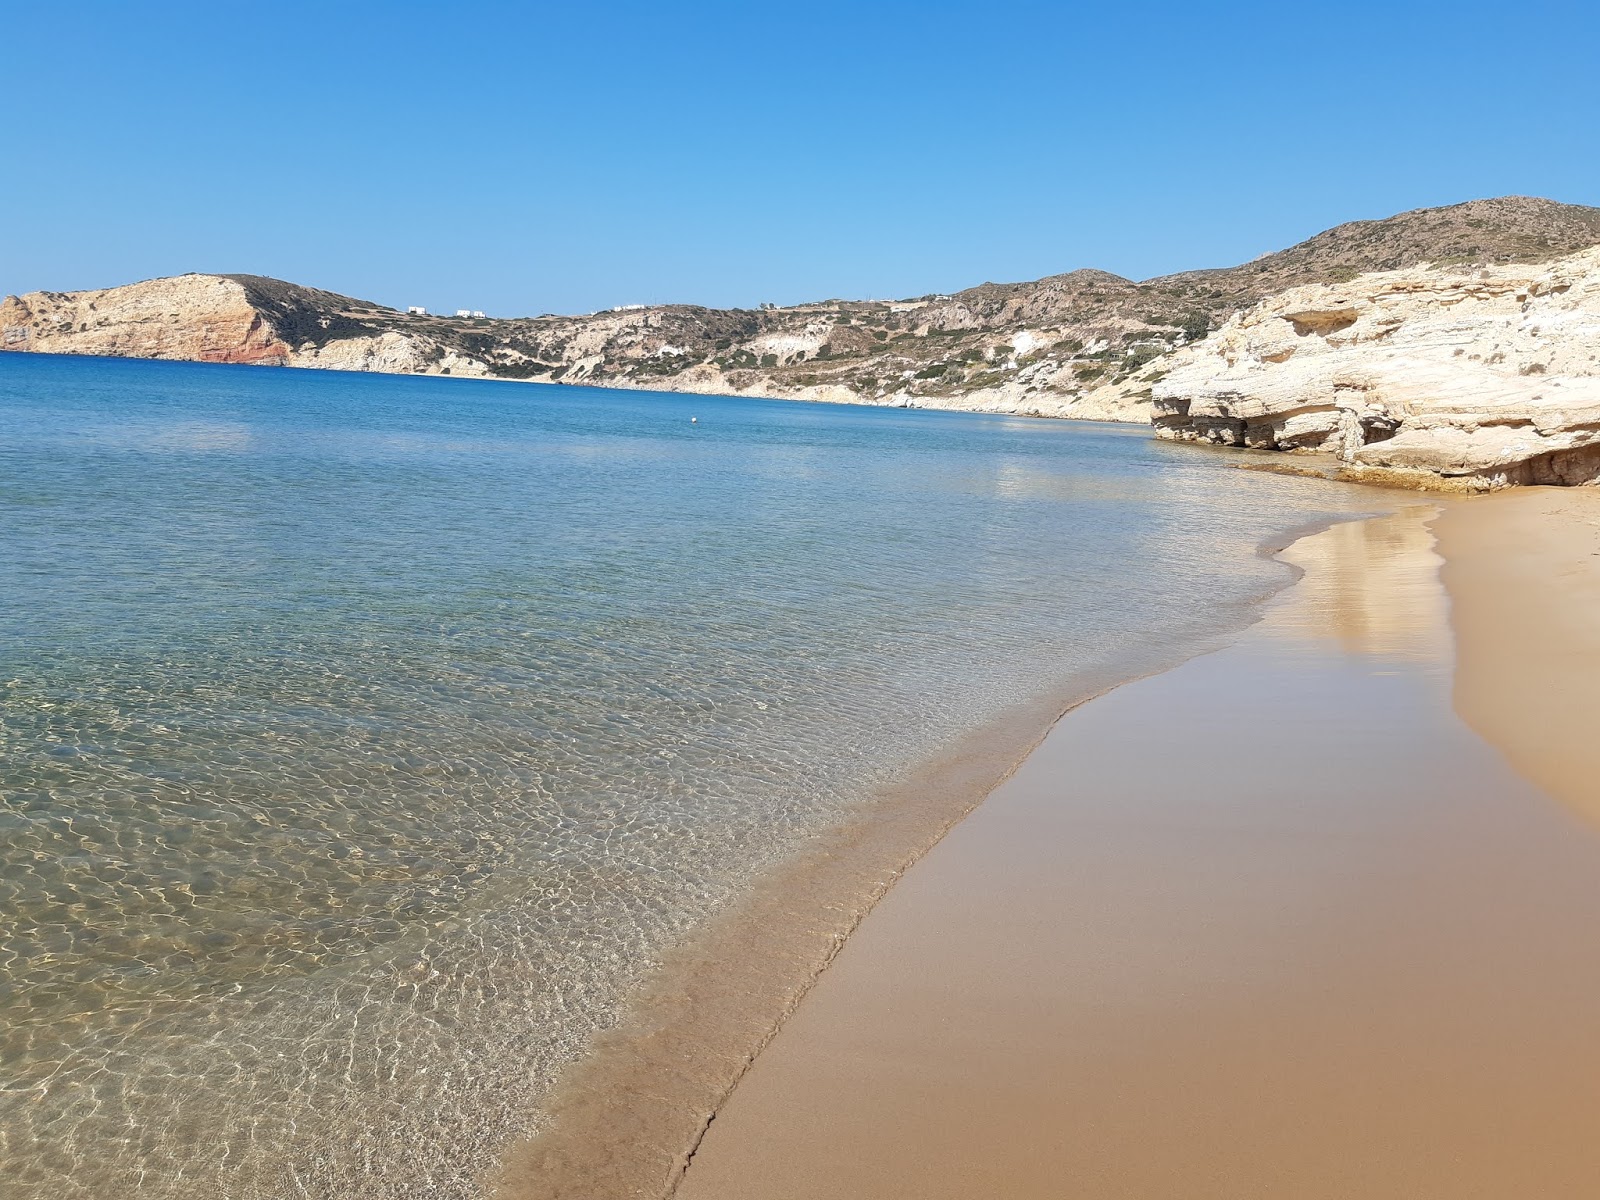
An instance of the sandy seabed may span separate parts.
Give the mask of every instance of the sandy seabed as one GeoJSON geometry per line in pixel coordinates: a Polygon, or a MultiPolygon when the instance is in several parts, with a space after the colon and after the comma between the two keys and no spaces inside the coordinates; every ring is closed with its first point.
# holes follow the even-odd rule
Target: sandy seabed
{"type": "Polygon", "coordinates": [[[1407,507],[1300,539],[1283,556],[1307,572],[1236,644],[1115,690],[1067,714],[1028,759],[875,907],[720,1109],[676,1190],[681,1200],[936,1200],[941,1197],[1586,1197],[1600,1194],[1600,939],[1600,776],[1590,744],[1600,729],[1600,493],[1538,490],[1407,507]]]}

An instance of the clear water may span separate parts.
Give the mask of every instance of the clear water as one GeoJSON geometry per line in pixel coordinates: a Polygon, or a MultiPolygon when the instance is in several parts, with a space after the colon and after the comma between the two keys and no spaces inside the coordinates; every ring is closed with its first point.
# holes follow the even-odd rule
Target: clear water
{"type": "Polygon", "coordinates": [[[1217,455],[1154,443],[1139,430],[961,415],[506,384],[0,354],[0,1195],[7,1197],[472,1196],[508,1138],[537,1121],[539,1095],[664,949],[813,834],[850,817],[877,786],[1008,707],[1160,638],[1174,640],[1288,576],[1253,553],[1264,536],[1361,503],[1330,485],[1231,470],[1217,455]]]}

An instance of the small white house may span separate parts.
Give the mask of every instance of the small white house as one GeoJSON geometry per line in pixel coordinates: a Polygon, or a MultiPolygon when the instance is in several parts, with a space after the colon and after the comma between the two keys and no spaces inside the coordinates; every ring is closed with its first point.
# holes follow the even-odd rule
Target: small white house
{"type": "Polygon", "coordinates": [[[485,312],[481,310],[473,310],[471,314],[473,318],[485,318],[485,312]]]}
{"type": "Polygon", "coordinates": [[[454,315],[458,318],[468,318],[473,315],[470,310],[460,309],[455,311],[454,315]]]}
{"type": "Polygon", "coordinates": [[[423,306],[409,306],[406,311],[410,315],[426,315],[428,310],[423,306]]]}

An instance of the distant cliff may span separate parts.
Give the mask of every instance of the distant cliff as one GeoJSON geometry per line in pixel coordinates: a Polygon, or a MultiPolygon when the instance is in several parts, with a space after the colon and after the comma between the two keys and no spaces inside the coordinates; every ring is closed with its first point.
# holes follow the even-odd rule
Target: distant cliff
{"type": "Polygon", "coordinates": [[[1168,357],[1167,374],[1154,388],[1155,423],[1161,436],[1267,449],[1332,451],[1348,477],[1386,482],[1450,483],[1471,491],[1515,484],[1600,484],[1600,251],[1598,247],[1540,266],[1414,268],[1363,275],[1345,284],[1291,288],[1236,317],[1205,341],[1168,357]]]}
{"type": "Polygon", "coordinates": [[[488,374],[484,364],[427,335],[382,329],[382,322],[399,314],[329,293],[253,277],[190,274],[101,290],[66,293],[37,292],[0,301],[0,349],[58,353],[414,373],[488,374]]]}
{"type": "Polygon", "coordinates": [[[1347,282],[1363,272],[1435,264],[1539,263],[1600,243],[1600,210],[1511,196],[1342,225],[1291,248],[1238,267],[1185,273],[1137,283],[1093,270],[893,302],[833,300],[785,308],[719,310],[685,305],[649,306],[567,317],[499,319],[410,314],[324,291],[251,275],[190,275],[89,292],[27,294],[0,303],[0,349],[487,377],[1093,419],[1148,420],[1152,387],[1165,376],[1171,351],[1193,344],[1237,312],[1289,287],[1347,282]]]}

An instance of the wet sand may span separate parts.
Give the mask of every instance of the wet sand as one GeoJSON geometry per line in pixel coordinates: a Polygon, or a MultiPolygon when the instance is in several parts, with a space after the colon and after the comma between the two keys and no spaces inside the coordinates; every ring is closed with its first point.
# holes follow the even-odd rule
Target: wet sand
{"type": "Polygon", "coordinates": [[[1435,527],[1446,562],[1442,575],[1452,598],[1452,619],[1458,634],[1455,704],[1461,716],[1480,734],[1499,748],[1521,773],[1600,824],[1600,769],[1593,740],[1600,735],[1600,489],[1536,488],[1451,505],[1435,527]]]}
{"type": "Polygon", "coordinates": [[[1592,716],[1595,556],[1578,554],[1594,531],[1537,532],[1539,522],[1590,520],[1594,499],[1537,493],[1419,506],[1303,539],[1284,556],[1308,571],[1236,645],[1112,692],[1066,715],[1031,757],[874,908],[717,1114],[676,1194],[683,1200],[978,1197],[1574,1197],[1600,1194],[1600,1030],[1592,1016],[1600,991],[1600,836],[1579,812],[1597,808],[1580,759],[1592,716]],[[1430,521],[1452,558],[1441,586],[1430,521]],[[1462,645],[1456,673],[1451,610],[1462,645]],[[1520,717],[1536,699],[1545,718],[1520,717]]]}

